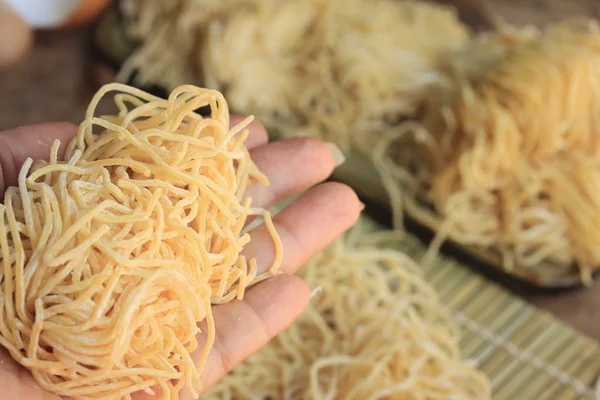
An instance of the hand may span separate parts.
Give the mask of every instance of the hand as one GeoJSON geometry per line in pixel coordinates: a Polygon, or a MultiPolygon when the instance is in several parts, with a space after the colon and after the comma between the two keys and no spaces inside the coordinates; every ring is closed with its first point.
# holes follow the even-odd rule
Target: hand
{"type": "MultiPolygon", "coordinates": [[[[309,300],[309,290],[302,280],[292,274],[308,260],[356,222],[360,212],[360,203],[354,192],[346,186],[338,183],[322,183],[334,170],[334,159],[325,143],[315,139],[301,138],[268,143],[266,131],[259,123],[253,121],[246,144],[255,163],[270,179],[270,186],[255,185],[250,187],[247,194],[253,197],[253,206],[266,208],[281,200],[308,189],[303,195],[274,218],[274,222],[283,242],[284,254],[282,266],[283,274],[260,283],[248,290],[243,301],[234,301],[213,308],[218,335],[204,371],[203,381],[207,388],[213,385],[236,365],[265,345],[273,337],[286,328],[301,314],[309,300]]],[[[26,158],[47,159],[52,142],[58,138],[64,146],[76,133],[77,128],[70,124],[57,123],[24,127],[0,133],[0,199],[7,187],[16,184],[18,171],[26,158]]],[[[59,399],[38,387],[28,371],[21,368],[2,347],[0,353],[0,385],[3,399],[59,399]]],[[[249,257],[255,257],[259,266],[265,269],[273,260],[274,248],[265,229],[260,227],[251,232],[252,239],[243,252],[249,257]]],[[[134,399],[147,399],[153,397],[143,393],[136,393],[134,399]]],[[[232,125],[241,121],[241,118],[232,118],[232,125]]],[[[187,392],[180,397],[191,398],[187,392]]]]}

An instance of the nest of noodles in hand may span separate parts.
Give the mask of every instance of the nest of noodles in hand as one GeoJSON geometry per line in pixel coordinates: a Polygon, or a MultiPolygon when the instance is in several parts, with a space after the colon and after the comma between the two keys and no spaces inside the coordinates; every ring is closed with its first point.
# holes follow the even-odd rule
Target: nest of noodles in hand
{"type": "Polygon", "coordinates": [[[49,162],[25,162],[16,187],[8,188],[0,208],[0,343],[18,363],[30,370],[38,384],[50,393],[76,399],[130,399],[133,392],[160,389],[161,398],[176,399],[184,387],[190,394],[202,390],[201,374],[216,333],[210,305],[243,297],[246,287],[275,273],[281,256],[280,243],[268,213],[253,209],[242,195],[252,179],[267,183],[252,161],[243,142],[249,132],[243,128],[250,120],[230,129],[228,107],[222,95],[216,91],[186,86],[175,89],[167,101],[123,85],[113,84],[102,88],[92,101],[76,138],[68,145],[64,162],[58,159],[59,142],[53,145],[49,162]],[[279,251],[274,265],[265,274],[258,274],[255,259],[247,260],[240,253],[250,237],[242,231],[248,215],[262,214],[279,251]],[[97,103],[110,91],[115,91],[116,116],[95,117],[97,103]],[[206,105],[211,115],[205,119],[193,111],[206,105]],[[198,328],[200,321],[207,321],[204,333],[198,328]]]}
{"type": "Polygon", "coordinates": [[[595,21],[568,21],[540,31],[532,28],[517,29],[505,26],[498,31],[479,37],[456,55],[447,59],[442,69],[446,78],[429,87],[428,101],[422,108],[419,122],[409,121],[378,144],[375,158],[398,210],[402,199],[415,215],[428,211],[418,203],[432,204],[437,216],[444,220],[437,239],[449,238],[461,244],[498,251],[505,269],[516,269],[533,276],[561,276],[580,273],[585,282],[589,282],[593,271],[600,267],[600,29],[595,21]]]}
{"type": "Polygon", "coordinates": [[[169,88],[187,82],[195,82],[222,91],[236,112],[254,115],[274,133],[287,136],[316,136],[336,143],[346,152],[353,148],[369,154],[375,141],[406,116],[412,115],[422,99],[423,88],[440,78],[437,68],[441,59],[450,52],[460,48],[469,40],[470,32],[458,19],[454,9],[424,2],[392,0],[211,0],[155,2],[151,5],[139,0],[122,1],[128,35],[141,44],[123,67],[119,79],[124,80],[135,70],[138,82],[159,84],[169,88]]]}
{"type": "Polygon", "coordinates": [[[320,288],[303,314],[291,327],[276,337],[265,347],[238,366],[206,394],[208,400],[238,399],[242,400],[265,399],[314,400],[335,399],[354,400],[415,399],[444,400],[450,399],[479,400],[491,399],[489,383],[486,377],[460,358],[458,345],[459,331],[448,312],[440,303],[432,287],[424,281],[418,265],[404,253],[394,249],[411,239],[401,233],[374,229],[370,220],[360,219],[357,226],[302,268],[298,273],[310,286],[320,288]]]}

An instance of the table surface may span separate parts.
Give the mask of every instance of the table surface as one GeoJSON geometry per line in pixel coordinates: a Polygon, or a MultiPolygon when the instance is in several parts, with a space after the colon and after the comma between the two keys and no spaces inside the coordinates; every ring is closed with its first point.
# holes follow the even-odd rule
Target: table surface
{"type": "MultiPolygon", "coordinates": [[[[88,28],[74,31],[38,33],[34,50],[23,62],[9,70],[0,71],[0,130],[26,124],[60,120],[76,122],[81,120],[94,89],[92,82],[89,45],[91,33],[88,28]]],[[[553,293],[533,293],[515,287],[509,288],[540,307],[549,311],[568,324],[600,342],[600,282],[593,287],[584,289],[553,293]]],[[[490,11],[513,23],[520,24],[527,23],[542,24],[568,17],[585,16],[600,17],[600,0],[484,0],[490,11]]]]}

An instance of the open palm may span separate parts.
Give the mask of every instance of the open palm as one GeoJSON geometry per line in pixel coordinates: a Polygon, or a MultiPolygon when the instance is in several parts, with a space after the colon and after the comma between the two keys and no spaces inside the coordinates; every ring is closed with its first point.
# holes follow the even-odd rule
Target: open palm
{"type": "MultiPolygon", "coordinates": [[[[309,300],[309,290],[303,281],[293,275],[306,261],[354,224],[360,212],[360,203],[351,188],[337,183],[321,183],[334,171],[334,159],[326,144],[316,139],[301,138],[269,143],[265,129],[254,121],[249,127],[250,131],[246,144],[255,163],[270,179],[270,186],[255,185],[250,187],[247,194],[253,198],[253,207],[268,207],[290,196],[305,191],[303,195],[275,217],[274,222],[283,243],[284,250],[282,268],[284,274],[269,279],[248,290],[242,302],[237,300],[213,308],[217,332],[216,339],[203,375],[205,389],[213,385],[237,364],[261,348],[274,336],[290,325],[302,313],[309,300]]],[[[64,143],[75,136],[77,128],[72,124],[56,123],[24,127],[0,133],[0,199],[6,188],[16,184],[19,169],[26,158],[47,159],[52,142],[57,139],[64,143]]],[[[26,399],[58,399],[39,388],[29,373],[12,360],[8,353],[0,345],[0,376],[1,398],[7,400],[26,399]]],[[[259,227],[251,232],[252,241],[243,249],[246,256],[256,258],[261,273],[271,264],[274,256],[272,240],[264,227],[259,227]]],[[[145,399],[153,397],[139,392],[134,399],[145,399]]],[[[232,118],[232,125],[241,121],[241,118],[232,118]]],[[[190,393],[182,393],[182,398],[191,398],[190,393]]]]}

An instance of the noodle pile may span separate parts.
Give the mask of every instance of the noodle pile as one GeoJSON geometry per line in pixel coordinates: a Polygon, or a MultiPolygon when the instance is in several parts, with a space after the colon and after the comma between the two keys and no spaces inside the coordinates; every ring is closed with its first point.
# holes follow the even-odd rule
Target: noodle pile
{"type": "Polygon", "coordinates": [[[141,44],[122,70],[122,80],[137,71],[136,80],[172,87],[186,81],[199,82],[224,92],[237,112],[255,114],[276,134],[284,136],[317,136],[338,144],[345,153],[355,149],[370,157],[384,181],[400,228],[404,211],[434,222],[439,228],[430,256],[447,237],[463,245],[496,254],[504,267],[531,279],[561,277],[579,273],[586,282],[600,266],[600,179],[598,172],[600,141],[598,134],[600,34],[595,23],[581,21],[562,23],[543,31],[505,27],[472,39],[451,9],[423,2],[388,0],[259,0],[206,0],[163,2],[149,6],[139,0],[127,0],[122,3],[128,34],[141,44]]]}
{"type": "Polygon", "coordinates": [[[175,89],[167,101],[123,85],[113,84],[103,87],[92,101],[76,138],[68,145],[64,162],[58,160],[59,142],[53,144],[50,161],[33,164],[30,158],[21,169],[17,187],[7,189],[0,213],[0,342],[20,364],[30,370],[40,387],[55,394],[78,399],[129,399],[132,392],[159,388],[163,398],[176,399],[184,386],[194,393],[201,389],[201,373],[216,334],[210,305],[243,297],[246,287],[276,273],[281,257],[281,245],[268,213],[250,207],[250,199],[241,197],[252,178],[267,184],[266,177],[258,171],[243,143],[248,133],[244,128],[250,120],[230,129],[228,107],[220,92],[187,86],[175,89]],[[259,276],[255,260],[247,260],[239,254],[250,238],[242,230],[249,215],[262,214],[276,244],[276,261],[269,271],[259,276]],[[113,99],[119,111],[116,116],[94,117],[97,103],[110,91],[118,91],[113,99]],[[198,322],[207,321],[206,340],[197,342],[198,322]],[[193,111],[202,106],[210,107],[210,117],[202,118],[193,111]]]}
{"type": "Polygon", "coordinates": [[[265,399],[314,400],[329,399],[360,400],[389,399],[427,399],[431,400],[464,399],[483,400],[491,398],[487,378],[459,359],[458,330],[449,315],[444,312],[433,290],[422,278],[418,265],[402,252],[390,248],[407,238],[396,232],[376,231],[365,225],[369,220],[362,220],[347,235],[310,261],[299,273],[308,284],[322,289],[312,300],[308,308],[292,326],[276,337],[264,348],[237,367],[206,394],[207,399],[237,399],[242,400],[265,399]]]}
{"type": "Polygon", "coordinates": [[[579,271],[584,279],[589,281],[591,272],[600,267],[600,29],[594,21],[569,21],[549,28],[543,32],[532,29],[501,28],[498,32],[480,37],[460,53],[446,61],[443,71],[446,78],[430,87],[428,101],[423,107],[421,123],[408,122],[378,145],[376,158],[393,198],[399,198],[401,191],[408,202],[418,200],[433,203],[436,213],[446,220],[439,237],[449,237],[463,244],[498,249],[506,269],[534,270],[551,266],[550,274],[561,275],[579,271]]]}
{"type": "Polygon", "coordinates": [[[387,130],[405,116],[412,115],[421,101],[423,89],[440,78],[436,68],[445,55],[463,46],[469,38],[469,31],[458,19],[453,9],[422,2],[391,0],[227,0],[223,1],[209,0],[156,2],[151,5],[139,0],[123,1],[123,12],[127,16],[125,25],[130,37],[140,43],[138,50],[129,58],[119,76],[123,81],[135,71],[137,82],[157,84],[169,88],[188,82],[195,82],[222,91],[236,112],[255,115],[274,133],[286,136],[311,135],[335,142],[346,152],[352,147],[370,153],[374,141],[386,134],[387,130]]]}
{"type": "Polygon", "coordinates": [[[599,88],[598,71],[598,27],[587,21],[563,23],[543,31],[502,27],[496,31],[473,38],[451,9],[423,2],[388,0],[259,0],[206,0],[163,2],[149,6],[139,0],[126,0],[122,4],[129,36],[141,44],[121,71],[121,80],[135,74],[138,82],[159,84],[169,88],[190,80],[223,91],[236,111],[257,115],[275,134],[282,136],[316,136],[338,144],[346,153],[353,149],[369,156],[378,167],[396,213],[396,226],[400,226],[403,211],[423,216],[426,212],[416,203],[424,203],[433,208],[435,220],[443,223],[431,254],[445,238],[497,254],[504,268],[536,279],[540,276],[557,277],[578,273],[588,282],[592,272],[600,267],[600,184],[596,172],[599,144],[596,133],[599,88]]]}

